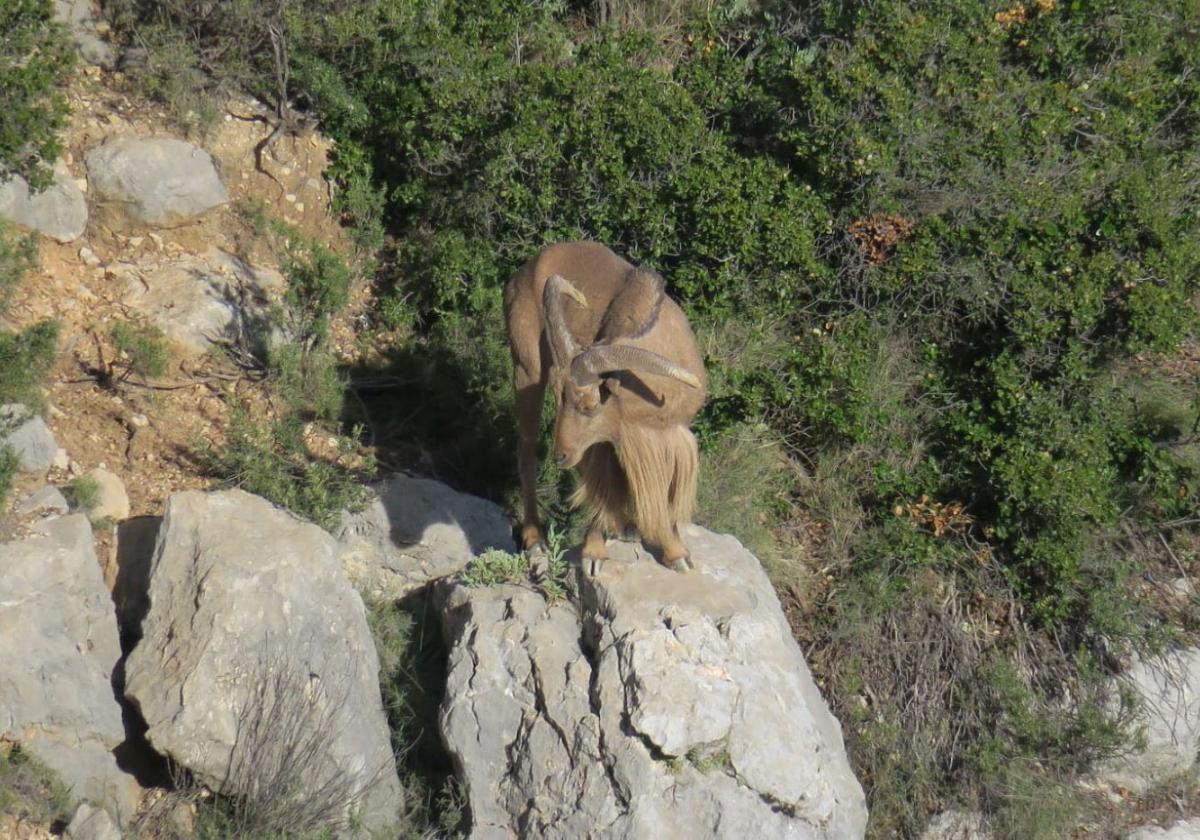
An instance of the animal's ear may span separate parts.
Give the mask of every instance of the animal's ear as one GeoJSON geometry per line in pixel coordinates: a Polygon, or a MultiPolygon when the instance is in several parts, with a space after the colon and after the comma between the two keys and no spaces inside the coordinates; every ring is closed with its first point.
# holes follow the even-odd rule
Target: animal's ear
{"type": "Polygon", "coordinates": [[[601,394],[605,393],[611,396],[618,396],[622,389],[621,381],[615,377],[607,377],[602,380],[603,389],[601,394]]]}

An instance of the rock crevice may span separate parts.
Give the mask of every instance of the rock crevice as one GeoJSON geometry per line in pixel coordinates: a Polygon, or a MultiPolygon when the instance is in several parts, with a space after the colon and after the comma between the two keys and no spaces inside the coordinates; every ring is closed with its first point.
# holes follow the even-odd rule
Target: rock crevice
{"type": "Polygon", "coordinates": [[[442,713],[442,733],[464,783],[475,837],[599,837],[608,838],[730,836],[861,838],[867,817],[862,792],[848,765],[838,724],[821,700],[772,590],[756,559],[734,540],[693,527],[688,536],[700,572],[684,577],[663,568],[638,547],[618,544],[602,575],[581,581],[579,614],[569,605],[547,602],[538,592],[510,585],[475,589],[449,580],[438,586],[450,654],[448,691],[442,713]]]}

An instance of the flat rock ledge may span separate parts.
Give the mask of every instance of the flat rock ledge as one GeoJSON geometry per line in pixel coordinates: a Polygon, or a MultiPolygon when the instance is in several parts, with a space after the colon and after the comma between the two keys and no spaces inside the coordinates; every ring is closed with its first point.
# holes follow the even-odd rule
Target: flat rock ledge
{"type": "Polygon", "coordinates": [[[582,615],[569,602],[548,603],[540,593],[514,584],[475,589],[450,580],[437,585],[449,653],[447,692],[441,715],[442,734],[463,784],[471,815],[473,838],[664,838],[735,837],[852,840],[864,836],[867,816],[863,793],[849,766],[839,726],[819,694],[773,590],[757,559],[734,539],[691,526],[685,535],[698,571],[683,576],[663,568],[639,545],[611,543],[612,558],[598,577],[581,582],[582,615]]]}

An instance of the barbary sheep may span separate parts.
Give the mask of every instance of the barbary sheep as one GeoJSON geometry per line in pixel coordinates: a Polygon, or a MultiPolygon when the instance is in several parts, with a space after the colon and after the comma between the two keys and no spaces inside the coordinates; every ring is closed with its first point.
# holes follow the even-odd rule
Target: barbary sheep
{"type": "Polygon", "coordinates": [[[557,408],[553,440],[554,457],[560,467],[577,469],[581,481],[572,502],[590,506],[594,512],[583,547],[584,569],[595,575],[606,557],[606,534],[619,534],[634,525],[644,540],[662,550],[662,563],[678,572],[693,568],[678,528],[691,520],[695,504],[698,466],[697,445],[689,426],[706,399],[707,375],[690,326],[680,307],[666,295],[662,278],[651,270],[635,267],[598,242],[552,244],[526,263],[506,285],[504,304],[514,368],[514,385],[518,427],[518,460],[524,515],[520,538],[526,551],[544,544],[536,501],[537,438],[545,388],[552,386],[557,408]]]}

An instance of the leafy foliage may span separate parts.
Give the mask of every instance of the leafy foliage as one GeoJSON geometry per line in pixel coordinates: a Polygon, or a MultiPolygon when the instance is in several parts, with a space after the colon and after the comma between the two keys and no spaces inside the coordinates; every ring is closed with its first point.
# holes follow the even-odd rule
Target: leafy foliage
{"type": "Polygon", "coordinates": [[[0,183],[13,174],[24,176],[35,189],[49,184],[50,174],[45,162],[54,160],[60,149],[57,133],[64,126],[68,110],[61,88],[74,64],[75,53],[63,30],[54,20],[52,0],[7,0],[0,8],[0,32],[4,33],[0,43],[0,90],[5,91],[5,107],[0,110],[0,183]]]}

